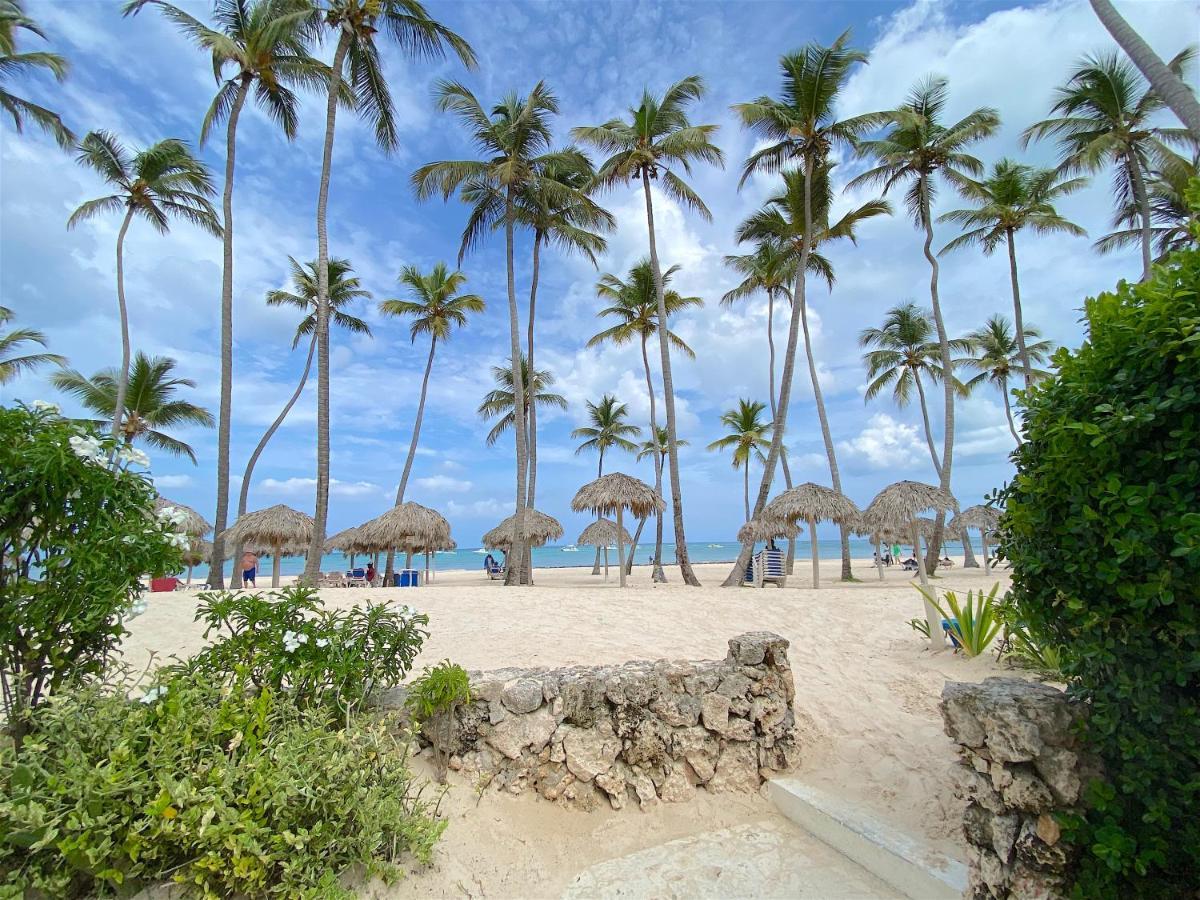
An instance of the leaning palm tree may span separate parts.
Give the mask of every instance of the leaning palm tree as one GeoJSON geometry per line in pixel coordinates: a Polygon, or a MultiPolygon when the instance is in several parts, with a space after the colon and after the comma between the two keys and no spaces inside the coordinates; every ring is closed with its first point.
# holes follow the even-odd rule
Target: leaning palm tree
{"type": "Polygon", "coordinates": [[[765,464],[766,458],[762,448],[769,448],[771,443],[768,438],[773,426],[771,422],[765,422],[760,418],[767,405],[762,402],[739,399],[737,407],[721,414],[720,423],[729,431],[726,435],[710,443],[706,449],[713,451],[732,450],[732,465],[734,469],[743,468],[745,520],[750,521],[749,478],[749,469],[751,458],[765,464]]]}
{"type": "MultiPolygon", "coordinates": [[[[1150,173],[1147,187],[1150,203],[1152,225],[1151,232],[1155,253],[1154,262],[1160,263],[1171,253],[1197,243],[1194,227],[1200,215],[1187,201],[1186,192],[1192,179],[1200,177],[1200,153],[1189,159],[1170,153],[1158,163],[1159,169],[1150,173]]],[[[1095,250],[1103,254],[1125,247],[1136,245],[1142,238],[1139,206],[1131,200],[1118,210],[1112,223],[1117,229],[1094,243],[1095,250]]]]}
{"type": "MultiPolygon", "coordinates": [[[[1151,123],[1165,105],[1130,63],[1114,52],[1084,56],[1065,84],[1056,90],[1057,98],[1051,110],[1052,117],[1030,126],[1022,134],[1023,145],[1040,138],[1057,137],[1060,149],[1060,171],[1067,174],[1096,172],[1112,165],[1114,178],[1113,185],[1118,211],[1132,200],[1139,210],[1143,269],[1142,280],[1148,279],[1151,267],[1152,212],[1145,177],[1169,151],[1168,145],[1200,145],[1185,129],[1156,127],[1151,123]]],[[[1175,55],[1168,67],[1177,75],[1182,75],[1195,53],[1190,48],[1175,55]]]]}
{"type": "MultiPolygon", "coordinates": [[[[596,285],[597,296],[610,301],[611,305],[600,310],[598,316],[616,318],[615,324],[593,336],[587,346],[598,346],[608,343],[619,346],[636,339],[640,341],[650,415],[650,432],[655,435],[659,429],[656,411],[656,397],[647,349],[649,340],[658,330],[658,305],[652,268],[649,259],[641,259],[631,268],[625,280],[610,273],[603,274],[596,285]]],[[[685,297],[666,287],[680,267],[672,266],[663,272],[664,302],[668,317],[687,308],[703,305],[700,297],[685,297]]],[[[666,578],[661,565],[661,557],[663,530],[662,510],[657,510],[655,555],[652,564],[652,581],[665,582],[666,578]]],[[[675,333],[668,328],[667,337],[672,346],[690,358],[694,358],[694,351],[675,333]]],[[[655,491],[662,496],[662,459],[655,459],[656,476],[655,491]]],[[[635,547],[645,523],[641,520],[634,538],[635,547]]]]}
{"type": "MultiPolygon", "coordinates": [[[[10,383],[23,372],[30,371],[42,365],[52,364],[61,366],[66,364],[66,358],[58,354],[41,352],[16,355],[23,344],[36,344],[44,347],[48,344],[45,335],[39,330],[28,328],[15,328],[5,333],[0,333],[0,386],[10,383]]],[[[6,307],[0,305],[0,328],[9,324],[15,317],[14,311],[6,307]]]]}
{"type": "Polygon", "coordinates": [[[69,67],[67,61],[60,55],[48,52],[18,52],[18,37],[24,30],[45,40],[45,35],[35,21],[25,14],[20,0],[0,0],[0,109],[9,114],[17,133],[22,133],[26,119],[36,125],[56,140],[60,147],[68,150],[74,143],[74,137],[57,113],[17,96],[6,89],[5,82],[10,75],[39,70],[49,71],[60,83],[65,79],[69,67]]]}
{"type": "MultiPolygon", "coordinates": [[[[576,455],[591,451],[598,451],[598,478],[603,475],[603,465],[606,452],[611,449],[620,449],[632,453],[637,452],[637,446],[630,438],[640,435],[641,428],[626,421],[628,413],[626,404],[620,403],[614,395],[604,394],[599,403],[586,402],[590,425],[576,428],[570,433],[573,438],[584,440],[576,449],[576,455]]],[[[593,575],[600,574],[601,547],[597,544],[593,575]]]]}
{"type": "Polygon", "coordinates": [[[111,415],[113,437],[118,437],[122,426],[129,375],[131,346],[124,286],[124,240],[133,218],[140,215],[162,234],[168,233],[171,218],[181,218],[217,236],[221,235],[221,227],[210,199],[215,194],[209,169],[193,156],[187,144],[177,139],[167,139],[133,155],[110,132],[94,131],[86,135],[79,147],[78,160],[80,164],[95,171],[114,189],[114,193],[84,202],[72,213],[67,223],[67,229],[106,213],[124,211],[116,243],[116,284],[122,343],[122,362],[117,374],[115,399],[111,415]]]}
{"type": "MultiPolygon", "coordinates": [[[[511,366],[492,366],[492,374],[497,387],[486,394],[476,412],[486,420],[496,419],[485,440],[488,446],[494,445],[514,423],[515,396],[511,366]]],[[[549,390],[556,378],[547,370],[531,371],[523,354],[519,359],[520,381],[529,388],[523,392],[524,410],[522,421],[529,422],[528,407],[531,402],[542,408],[553,407],[566,410],[568,403],[564,397],[549,390]]]]}
{"type": "MultiPolygon", "coordinates": [[[[983,163],[965,151],[970,145],[995,133],[999,126],[999,114],[991,108],[977,108],[949,126],[940,122],[948,99],[948,87],[945,78],[931,77],[918,83],[911,91],[905,103],[889,114],[893,124],[882,137],[859,143],[859,154],[873,158],[879,164],[850,182],[850,188],[862,184],[882,184],[885,193],[897,185],[907,184],[906,205],[916,227],[925,231],[923,253],[931,270],[930,295],[943,372],[953,372],[952,348],[940,302],[938,261],[932,250],[934,240],[932,208],[938,174],[955,184],[968,176],[980,176],[983,171],[983,163]]],[[[955,387],[952,379],[944,378],[944,436],[940,489],[949,494],[952,473],[955,423],[955,387]]],[[[945,516],[944,510],[937,510],[933,537],[929,544],[926,563],[931,569],[937,564],[945,516]]]]}
{"type": "Polygon", "coordinates": [[[291,141],[296,136],[299,100],[292,88],[296,86],[318,88],[327,82],[328,68],[309,55],[307,47],[313,8],[306,0],[216,0],[213,12],[216,28],[209,27],[182,9],[163,0],[127,0],[123,14],[135,15],[146,5],[153,4],[203,51],[209,53],[218,89],[201,125],[200,142],[202,147],[213,129],[225,121],[225,166],[222,202],[223,248],[220,319],[221,369],[216,478],[217,492],[210,572],[216,575],[208,582],[215,588],[223,587],[224,533],[228,515],[233,353],[233,278],[234,242],[233,203],[237,128],[244,105],[253,92],[254,99],[291,141]]]}
{"type": "MultiPolygon", "coordinates": [[[[656,484],[661,487],[664,463],[667,457],[669,437],[665,426],[659,426],[651,431],[652,436],[638,444],[636,461],[640,462],[649,457],[654,465],[656,484]]],[[[653,565],[658,574],[653,580],[663,582],[667,581],[661,567],[661,529],[659,527],[653,565]]],[[[636,551],[644,520],[640,520],[631,545],[636,551]]],[[[680,448],[688,446],[690,442],[685,439],[677,439],[676,444],[680,448]]],[[[627,575],[632,569],[632,556],[627,562],[627,575]]],[[[661,523],[661,512],[656,514],[656,521],[661,523]]],[[[657,492],[661,495],[661,490],[657,492]]]]}
{"type": "MultiPolygon", "coordinates": [[[[409,289],[411,300],[389,299],[380,303],[380,312],[386,315],[412,318],[410,336],[413,343],[422,334],[430,337],[430,348],[421,386],[410,445],[396,495],[395,506],[403,504],[407,484],[413,465],[418,445],[429,381],[438,342],[446,342],[455,329],[466,327],[469,314],[483,313],[486,303],[479,295],[460,292],[467,279],[461,271],[450,271],[445,263],[438,262],[427,275],[414,266],[406,266],[400,273],[399,282],[409,289]]],[[[388,548],[384,583],[390,583],[394,564],[394,548],[388,548]]]]}
{"type": "MultiPolygon", "coordinates": [[[[162,430],[177,426],[194,426],[213,427],[214,421],[210,411],[175,396],[181,387],[194,388],[196,384],[190,379],[174,377],[175,360],[165,357],[149,357],[139,351],[134,359],[121,419],[119,435],[127,446],[140,439],[150,446],[176,456],[187,456],[195,464],[197,460],[193,448],[162,430]]],[[[52,375],[52,383],[59,389],[75,397],[89,410],[101,418],[93,423],[101,426],[113,417],[120,388],[120,371],[115,369],[102,370],[89,378],[74,370],[64,369],[52,375]]]]}
{"type": "MultiPolygon", "coordinates": [[[[660,98],[645,91],[638,106],[629,110],[629,120],[612,119],[601,125],[573,128],[573,137],[610,155],[597,172],[597,183],[611,188],[639,179],[645,199],[651,267],[654,279],[659,321],[668,321],[663,276],[657,249],[651,180],[657,180],[662,193],[711,221],[709,209],[677,171],[690,175],[693,162],[707,162],[724,167],[723,152],[710,141],[719,127],[715,125],[693,125],[688,118],[688,107],[703,96],[705,89],[702,77],[692,75],[670,86],[660,98]]],[[[668,459],[671,478],[676,554],[685,584],[699,586],[687,554],[678,457],[674,390],[667,330],[658,331],[669,447],[668,459]]]]}
{"type": "MultiPolygon", "coordinates": [[[[1040,331],[1031,325],[1025,328],[1025,341],[1020,344],[1015,340],[1011,323],[1001,315],[997,314],[988,319],[984,326],[969,334],[966,339],[972,346],[972,355],[962,362],[980,372],[965,385],[971,389],[986,381],[996,386],[1003,398],[1009,430],[1018,444],[1023,441],[1014,423],[1009,394],[1009,381],[1016,370],[1023,370],[1024,352],[1030,361],[1041,364],[1047,359],[1053,348],[1051,342],[1040,339],[1040,331]]],[[[1031,368],[1030,372],[1033,382],[1047,377],[1051,374],[1042,368],[1031,368]]]]}
{"type": "Polygon", "coordinates": [[[948,243],[938,255],[966,246],[978,246],[990,256],[1001,243],[1005,244],[1008,254],[1015,323],[1025,386],[1030,387],[1033,380],[1032,364],[1024,345],[1023,314],[1019,286],[1015,239],[1018,231],[1028,229],[1039,235],[1061,233],[1081,237],[1086,235],[1084,229],[1061,216],[1054,207],[1055,201],[1079,190],[1088,183],[1084,178],[1063,179],[1054,169],[1037,169],[1006,158],[994,164],[991,174],[979,181],[963,176],[955,185],[962,196],[976,204],[973,208],[953,210],[940,216],[938,221],[954,222],[965,229],[963,234],[948,243]]]}
{"type": "Polygon", "coordinates": [[[315,19],[324,25],[324,32],[336,42],[326,89],[326,118],[316,215],[318,283],[316,327],[318,374],[317,403],[317,479],[313,534],[302,579],[314,584],[319,573],[325,538],[329,487],[329,327],[328,242],[327,215],[337,108],[348,101],[374,130],[377,146],[389,153],[399,145],[394,110],[376,38],[381,32],[391,37],[407,55],[419,59],[440,58],[448,45],[467,66],[474,66],[475,54],[460,36],[431,18],[419,0],[312,0],[315,19]]]}

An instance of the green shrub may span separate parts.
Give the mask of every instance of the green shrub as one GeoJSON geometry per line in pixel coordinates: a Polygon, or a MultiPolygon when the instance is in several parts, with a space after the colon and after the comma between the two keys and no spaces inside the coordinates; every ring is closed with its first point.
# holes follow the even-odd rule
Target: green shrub
{"type": "Polygon", "coordinates": [[[1185,896],[1200,883],[1200,581],[1200,259],[1200,250],[1177,252],[1143,284],[1126,284],[1085,303],[1090,337],[1077,352],[1056,354],[1057,375],[1030,390],[1025,400],[1026,440],[1014,454],[1017,474],[1005,491],[1000,537],[1004,556],[1013,563],[1013,596],[1034,644],[1061,650],[1063,672],[1072,692],[1090,702],[1087,737],[1106,763],[1107,783],[1091,786],[1091,807],[1069,837],[1085,848],[1076,889],[1083,896],[1185,896]]]}
{"type": "Polygon", "coordinates": [[[929,624],[927,620],[922,618],[914,618],[907,621],[907,625],[915,631],[923,636],[927,639],[930,638],[929,624]]]}
{"type": "Polygon", "coordinates": [[[469,703],[471,698],[468,674],[463,668],[447,659],[433,667],[425,667],[421,675],[411,685],[405,703],[415,723],[426,726],[434,749],[438,780],[444,782],[447,774],[449,749],[453,731],[455,710],[463,703],[469,703]]]}
{"type": "Polygon", "coordinates": [[[247,896],[326,897],[353,896],[339,886],[338,878],[350,865],[363,865],[369,875],[395,876],[404,853],[426,862],[446,823],[438,821],[408,772],[406,746],[398,743],[384,723],[357,716],[342,730],[332,730],[322,709],[301,709],[270,687],[251,694],[183,676],[160,682],[139,700],[128,700],[122,691],[93,686],[57,694],[33,714],[34,728],[17,758],[10,747],[0,748],[0,896],[75,897],[132,893],[142,886],[174,879],[206,897],[247,896]]]}
{"type": "Polygon", "coordinates": [[[942,618],[949,621],[951,633],[966,656],[975,657],[986,651],[1003,624],[999,616],[999,606],[996,597],[999,586],[997,582],[986,595],[981,588],[977,593],[969,589],[964,602],[960,602],[955,591],[945,591],[943,599],[944,605],[938,601],[935,590],[928,590],[919,586],[915,586],[925,599],[937,609],[942,618]]]}

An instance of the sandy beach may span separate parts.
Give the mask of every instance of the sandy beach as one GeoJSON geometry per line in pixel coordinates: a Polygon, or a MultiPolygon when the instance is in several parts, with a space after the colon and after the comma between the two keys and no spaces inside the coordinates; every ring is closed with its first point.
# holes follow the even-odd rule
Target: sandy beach
{"type": "MultiPolygon", "coordinates": [[[[788,638],[796,686],[795,711],[802,754],[799,775],[958,858],[962,806],[953,797],[946,777],[955,759],[954,747],[943,732],[937,705],[943,683],[1013,673],[990,653],[972,661],[947,651],[932,653],[906,622],[923,611],[911,574],[888,568],[881,583],[870,560],[855,560],[856,583],[840,583],[838,560],[823,561],[821,590],[812,590],[810,562],[800,560],[786,587],[720,589],[728,565],[699,566],[702,589],[684,587],[674,571],[670,585],[651,585],[648,568],[637,567],[624,591],[581,568],[538,570],[533,587],[507,588],[477,572],[442,572],[432,584],[418,589],[324,589],[321,598],[329,606],[346,606],[372,599],[408,604],[429,615],[431,633],[416,666],[448,658],[470,669],[603,663],[650,658],[708,659],[724,657],[727,639],[745,631],[772,630],[788,638]]],[[[443,807],[451,821],[434,866],[387,890],[387,896],[559,896],[573,874],[594,863],[687,834],[759,820],[774,814],[763,797],[702,796],[691,804],[661,804],[653,813],[563,810],[534,797],[476,796],[474,786],[453,780],[443,807]]],[[[143,667],[152,651],[161,658],[186,655],[202,647],[202,627],[194,622],[195,591],[150,596],[149,611],[134,621],[123,649],[128,663],[143,667]]],[[[1007,584],[1007,573],[962,568],[960,559],[935,582],[939,589],[963,590],[1007,584]]]]}

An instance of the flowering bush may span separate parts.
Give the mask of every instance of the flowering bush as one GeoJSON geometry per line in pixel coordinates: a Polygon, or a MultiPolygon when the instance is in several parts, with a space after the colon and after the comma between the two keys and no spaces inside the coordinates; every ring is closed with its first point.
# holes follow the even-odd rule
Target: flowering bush
{"type": "Polygon", "coordinates": [[[178,569],[186,536],[178,534],[178,520],[169,510],[156,517],[153,508],[155,493],[150,477],[131,468],[149,463],[144,454],[60,417],[54,404],[37,402],[27,407],[0,408],[0,673],[7,722],[19,744],[24,733],[27,714],[69,678],[85,680],[102,674],[125,631],[122,621],[140,610],[141,578],[178,569]]]}

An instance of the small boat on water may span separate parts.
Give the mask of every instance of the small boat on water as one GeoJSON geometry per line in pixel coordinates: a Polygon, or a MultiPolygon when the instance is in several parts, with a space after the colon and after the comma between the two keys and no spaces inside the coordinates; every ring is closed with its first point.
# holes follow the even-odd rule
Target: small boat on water
{"type": "Polygon", "coordinates": [[[706,546],[710,548],[718,549],[723,547],[723,544],[715,544],[711,543],[706,546]]]}
{"type": "Polygon", "coordinates": [[[578,552],[579,548],[574,545],[568,545],[559,549],[563,552],[578,552]]]}

